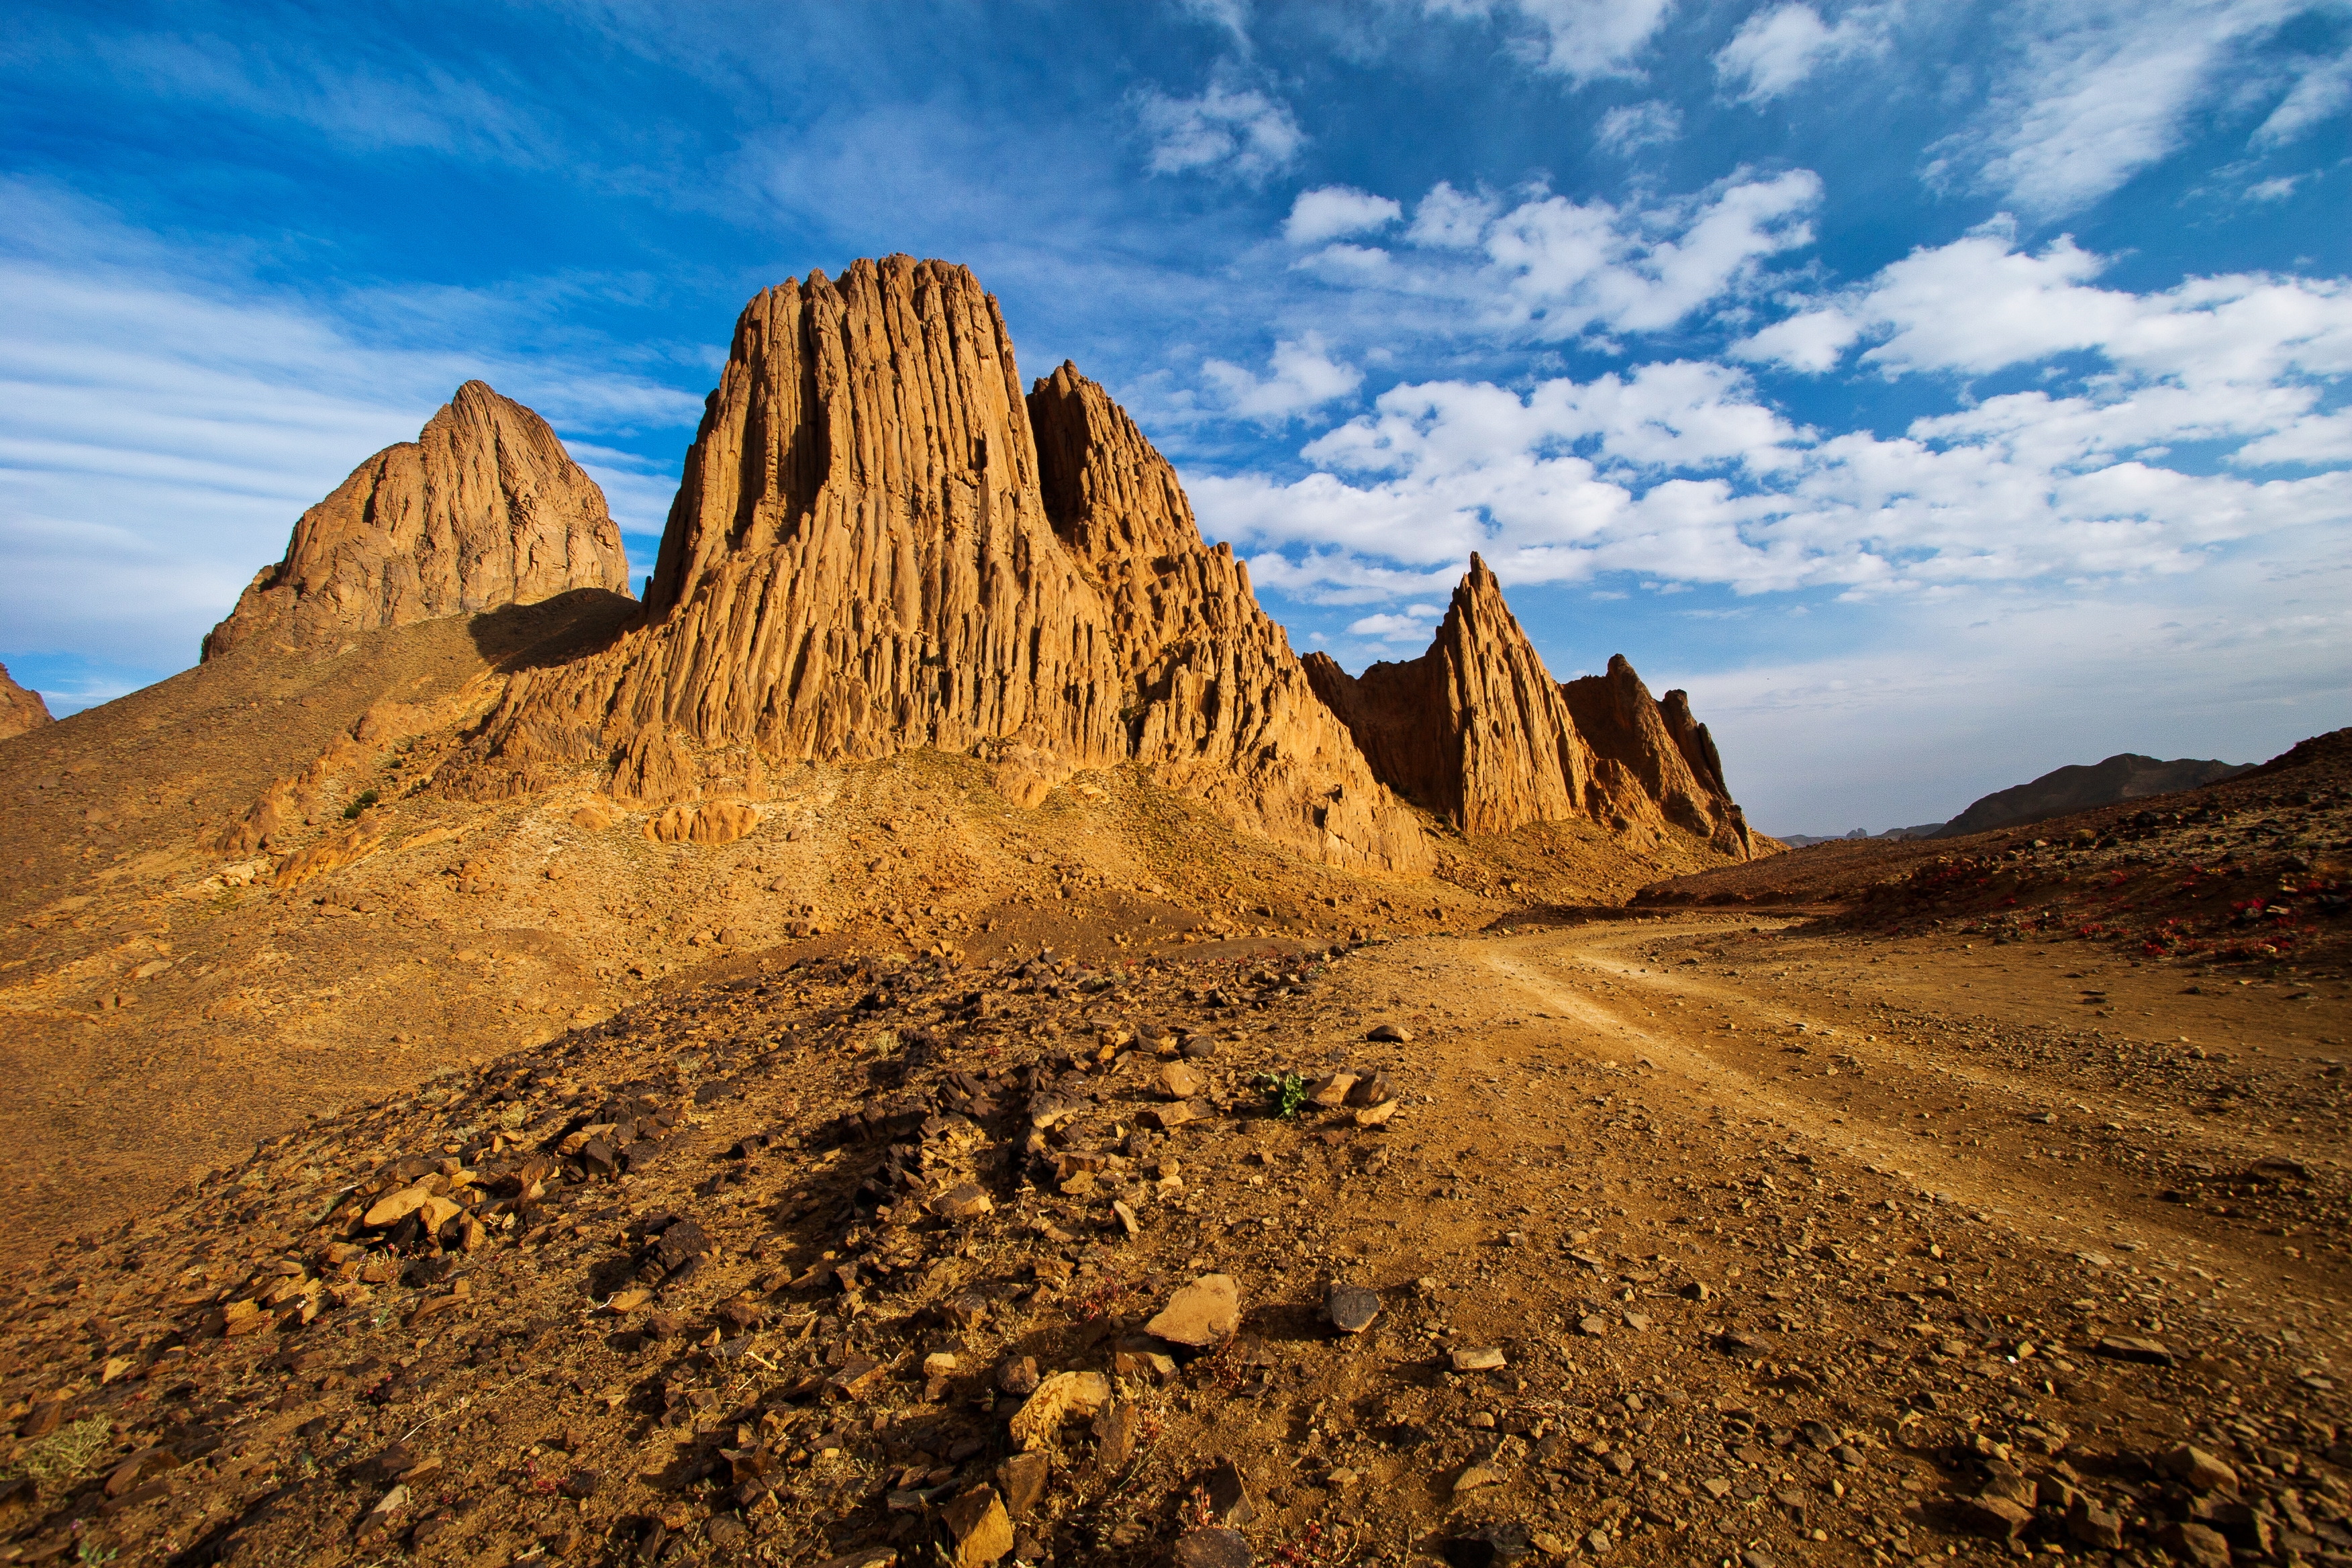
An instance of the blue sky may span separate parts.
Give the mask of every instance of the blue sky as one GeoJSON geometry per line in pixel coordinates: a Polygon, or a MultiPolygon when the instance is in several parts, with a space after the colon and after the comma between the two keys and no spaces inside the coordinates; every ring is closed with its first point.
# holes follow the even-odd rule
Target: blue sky
{"type": "Polygon", "coordinates": [[[1759,826],[1811,833],[1931,820],[2048,768],[2123,751],[2254,760],[2352,718],[2352,0],[1713,4],[1694,0],[1171,0],[1171,4],[215,5],[21,7],[0,49],[6,134],[0,282],[0,660],[65,711],[176,671],[307,506],[476,374],[542,411],[605,487],[642,572],[737,310],[761,285],[893,250],[964,261],[1001,297],[1028,374],[1068,358],[1108,385],[1178,464],[1209,534],[1234,541],[1296,643],[1361,663],[1420,652],[1470,549],[1486,554],[1557,677],[1629,655],[1654,689],[1687,686],[1759,826]]]}

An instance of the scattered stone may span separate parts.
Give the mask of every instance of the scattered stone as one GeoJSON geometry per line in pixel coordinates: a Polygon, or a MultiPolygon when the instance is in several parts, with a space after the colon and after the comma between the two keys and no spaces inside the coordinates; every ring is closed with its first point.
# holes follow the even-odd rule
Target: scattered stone
{"type": "Polygon", "coordinates": [[[1712,1299],[1714,1293],[1704,1281],[1693,1280],[1685,1283],[1676,1293],[1684,1299],[1698,1302],[1706,1302],[1712,1299]]]}
{"type": "Polygon", "coordinates": [[[1012,1419],[1009,1431],[1013,1441],[1025,1450],[1033,1450],[1049,1442],[1065,1418],[1073,1415],[1090,1417],[1110,1401],[1109,1382],[1098,1372],[1062,1372],[1043,1380],[1012,1419]]]}
{"type": "Polygon", "coordinates": [[[2094,1353],[2105,1358],[2142,1364],[2168,1367],[2175,1365],[2174,1352],[2159,1342],[2145,1338],[2126,1336],[2106,1336],[2096,1342],[2093,1348],[2094,1353]]]}
{"type": "Polygon", "coordinates": [[[1988,1491],[1963,1502],[1960,1511],[1964,1524],[1975,1532],[1998,1539],[2013,1540],[2019,1537],[2033,1521],[2034,1510],[2005,1496],[1988,1491]]]}
{"type": "Polygon", "coordinates": [[[996,1470],[996,1483],[1010,1517],[1016,1520],[1026,1517],[1043,1499],[1050,1475],[1050,1459],[1044,1452],[1025,1452],[1009,1457],[996,1470]]]}
{"type": "Polygon", "coordinates": [[[1141,1428],[1140,1413],[1132,1403],[1122,1403],[1107,1406],[1094,1420],[1092,1429],[1097,1443],[1097,1466],[1104,1474],[1114,1472],[1125,1465],[1132,1454],[1141,1428]]]}
{"type": "Polygon", "coordinates": [[[2207,1526],[2191,1522],[2181,1521],[2168,1524],[2157,1536],[2157,1544],[2174,1556],[2198,1568],[2230,1568],[2232,1559],[2229,1543],[2221,1533],[2207,1526]]]}
{"type": "Polygon", "coordinates": [[[1475,1533],[1449,1540],[1443,1551],[1449,1568],[1493,1568],[1498,1564],[1517,1562],[1528,1556],[1534,1548],[1534,1538],[1526,1525],[1513,1521],[1494,1524],[1475,1533]]]}
{"type": "Polygon", "coordinates": [[[1037,1391],[1041,1379],[1034,1356],[1024,1355],[1016,1357],[1008,1357],[1000,1363],[995,1372],[995,1383],[1000,1391],[1010,1395],[1024,1398],[1037,1391]]]}
{"type": "Polygon", "coordinates": [[[2100,1507],[2083,1495],[2077,1494],[2068,1510],[2067,1522],[2069,1537],[2076,1543],[2088,1548],[2110,1551],[2118,1550],[2122,1543],[2122,1521],[2118,1514],[2100,1507]]]}
{"type": "Polygon", "coordinates": [[[1211,1517],[1220,1523],[1238,1529],[1246,1527],[1256,1520],[1257,1512],[1252,1493],[1238,1466],[1230,1458],[1220,1460],[1201,1481],[1200,1489],[1205,1494],[1211,1517]]]}
{"type": "Polygon", "coordinates": [[[2231,1467],[2201,1448],[2184,1444],[2172,1448],[2161,1457],[2158,1467],[2199,1493],[2222,1491],[2236,1494],[2240,1485],[2238,1475],[2231,1467]]]}
{"type": "Polygon", "coordinates": [[[1456,1348],[1450,1353],[1451,1369],[1456,1373],[1467,1373],[1501,1370],[1507,1363],[1505,1353],[1498,1348],[1456,1348]]]}
{"type": "Polygon", "coordinates": [[[1191,1530],[1178,1539],[1172,1555],[1175,1568],[1250,1568],[1255,1561],[1248,1542],[1239,1531],[1219,1525],[1191,1530]]]}
{"type": "Polygon", "coordinates": [[[986,1568],[1013,1550],[1013,1533],[1007,1510],[993,1488],[984,1485],[964,1491],[940,1511],[939,1519],[941,1556],[950,1568],[986,1568]]]}
{"type": "Polygon", "coordinates": [[[1163,1309],[1144,1325],[1145,1331],[1161,1340],[1193,1349],[1209,1349],[1231,1340],[1240,1322],[1239,1285],[1230,1275],[1213,1274],[1201,1277],[1177,1290],[1163,1309]]]}
{"type": "Polygon", "coordinates": [[[1589,1337],[1603,1337],[1609,1332],[1609,1325],[1606,1320],[1597,1315],[1587,1315],[1580,1319],[1577,1326],[1580,1333],[1589,1337]]]}
{"type": "Polygon", "coordinates": [[[1381,1310],[1381,1297],[1372,1289],[1360,1286],[1333,1282],[1326,1289],[1325,1306],[1326,1317],[1341,1333],[1357,1334],[1370,1327],[1381,1310]]]}
{"type": "Polygon", "coordinates": [[[1355,1111],[1353,1118],[1356,1126],[1367,1128],[1381,1125],[1393,1117],[1401,1102],[1393,1100],[1388,1100],[1355,1111]]]}
{"type": "Polygon", "coordinates": [[[1156,1076],[1156,1087],[1164,1099],[1172,1101],[1188,1101],[1206,1092],[1208,1079],[1198,1069],[1181,1061],[1170,1061],[1161,1065],[1156,1076]]]}
{"type": "Polygon", "coordinates": [[[1388,1043],[1410,1043],[1412,1038],[1411,1032],[1393,1024],[1383,1024],[1375,1026],[1368,1032],[1367,1038],[1371,1041],[1388,1043]]]}
{"type": "Polygon", "coordinates": [[[1483,1465],[1474,1463],[1465,1468],[1453,1481],[1452,1489],[1457,1495],[1484,1487],[1498,1484],[1504,1478],[1500,1473],[1483,1465]]]}
{"type": "Polygon", "coordinates": [[[1325,1075],[1309,1086],[1307,1096],[1308,1102],[1321,1109],[1334,1109],[1343,1105],[1358,1079],[1355,1074],[1342,1071],[1325,1075]]]}
{"type": "Polygon", "coordinates": [[[974,1183],[966,1182],[959,1184],[930,1200],[928,1205],[932,1213],[941,1218],[957,1221],[972,1219],[991,1212],[994,1206],[992,1198],[974,1183]]]}

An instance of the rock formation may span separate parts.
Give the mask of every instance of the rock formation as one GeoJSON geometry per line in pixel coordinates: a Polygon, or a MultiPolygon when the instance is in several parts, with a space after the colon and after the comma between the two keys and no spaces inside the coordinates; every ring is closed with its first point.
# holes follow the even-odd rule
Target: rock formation
{"type": "Polygon", "coordinates": [[[763,290],[739,318],[730,359],[688,457],[640,623],[600,655],[519,679],[489,726],[473,788],[547,760],[614,759],[613,795],[654,805],[711,788],[754,791],[765,770],[790,761],[853,761],[924,746],[987,757],[1015,800],[1033,801],[1074,769],[1139,763],[1164,783],[1204,795],[1228,819],[1337,864],[1404,871],[1431,864],[1427,840],[1313,693],[1279,626],[1264,615],[1229,547],[1206,547],[1171,469],[1102,391],[1066,365],[1024,398],[1001,311],[964,268],[898,256],[763,290]]]}
{"type": "Polygon", "coordinates": [[[1351,679],[1327,654],[1311,653],[1305,663],[1318,691],[1351,731],[1382,782],[1470,834],[1500,835],[1528,822],[1564,819],[1583,814],[1592,773],[1591,760],[1560,693],[1506,603],[1496,578],[1475,552],[1430,650],[1412,661],[1375,663],[1351,679]]]}
{"type": "Polygon", "coordinates": [[[2250,770],[2251,765],[2197,759],[2163,760],[2135,753],[2119,753],[2095,763],[2063,766],[2029,782],[1979,798],[1934,833],[1937,837],[1956,837],[2000,827],[2018,826],[2120,802],[2199,787],[2225,780],[2250,770]]]}
{"type": "Polygon", "coordinates": [[[4,664],[0,666],[0,741],[50,724],[54,721],[39,693],[21,687],[10,677],[4,664]]]}
{"type": "Polygon", "coordinates": [[[1473,835],[1502,835],[1528,823],[1588,816],[1616,828],[1670,822],[1744,859],[1754,851],[1743,814],[1728,796],[1717,748],[1679,689],[1656,703],[1622,656],[1612,658],[1608,674],[1557,685],[1513,616],[1490,569],[1474,553],[1430,650],[1412,661],[1375,663],[1352,679],[1325,654],[1310,653],[1304,663],[1318,692],[1354,734],[1381,782],[1473,835]]]}
{"type": "Polygon", "coordinates": [[[1663,704],[1654,700],[1628,661],[1621,655],[1612,657],[1606,673],[1564,683],[1559,689],[1596,761],[1592,814],[1612,823],[1663,819],[1706,839],[1721,852],[1745,859],[1753,853],[1753,841],[1742,813],[1724,784],[1719,757],[1706,727],[1694,720],[1684,690],[1670,690],[1663,704]]]}
{"type": "Polygon", "coordinates": [[[573,462],[544,419],[478,381],[468,381],[425,426],[417,441],[394,444],[361,464],[335,491],[298,520],[284,560],[257,574],[230,616],[205,637],[205,661],[266,636],[305,649],[331,647],[355,633],[542,599],[582,586],[626,592],[629,573],[622,542],[599,486],[573,462]]]}

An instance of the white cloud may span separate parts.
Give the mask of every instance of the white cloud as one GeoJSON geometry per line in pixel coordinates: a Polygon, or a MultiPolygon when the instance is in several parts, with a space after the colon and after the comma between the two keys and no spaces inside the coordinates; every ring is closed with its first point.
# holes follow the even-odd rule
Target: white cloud
{"type": "Polygon", "coordinates": [[[1428,642],[1445,612],[1443,605],[1416,604],[1405,605],[1401,611],[1378,613],[1355,619],[1345,628],[1349,635],[1381,642],[1417,645],[1428,642]]]}
{"type": "Polygon", "coordinates": [[[1270,374],[1261,378],[1241,366],[1213,357],[1203,362],[1203,374],[1223,392],[1227,411],[1235,416],[1280,424],[1318,405],[1350,395],[1362,381],[1360,370],[1330,357],[1319,334],[1308,332],[1302,339],[1279,341],[1270,358],[1270,374]]]}
{"type": "Polygon", "coordinates": [[[1334,185],[1303,192],[1297,196],[1284,228],[1285,238],[1294,245],[1310,246],[1339,237],[1378,230],[1401,219],[1402,209],[1398,202],[1349,187],[1334,185]]]}
{"type": "Polygon", "coordinates": [[[1671,13],[1673,0],[1423,0],[1427,14],[1438,16],[1514,18],[1520,25],[1512,40],[1513,52],[1539,70],[1565,77],[1578,88],[1601,78],[1641,76],[1635,62],[1671,13]]]}
{"type": "Polygon", "coordinates": [[[2278,146],[2294,141],[2352,106],[2352,50],[2333,58],[2301,61],[2295,85],[2257,131],[2252,141],[2257,147],[2278,146]]]}
{"type": "MultiPolygon", "coordinates": [[[[691,429],[698,400],[566,351],[516,352],[499,345],[495,302],[478,300],[472,349],[409,346],[363,322],[402,302],[359,297],[323,301],[221,274],[216,256],[162,245],[120,226],[94,206],[19,181],[0,187],[16,219],[0,251],[0,291],[14,306],[0,326],[0,623],[11,648],[102,650],[123,667],[163,674],[193,663],[202,632],[226,613],[255,570],[281,555],[294,520],[374,450],[410,438],[462,381],[477,375],[541,411],[567,437],[658,424],[691,429]]],[[[608,492],[625,527],[658,530],[667,500],[650,465],[590,451],[597,472],[640,477],[608,492]]],[[[448,316],[460,305],[446,296],[424,304],[448,316]]]]}
{"type": "Polygon", "coordinates": [[[1407,237],[1416,245],[1441,249],[1477,249],[1486,228],[1499,209],[1494,199],[1483,194],[1472,195],[1457,191],[1450,183],[1440,181],[1419,201],[1407,237]]]}
{"type": "Polygon", "coordinates": [[[2274,177],[2258,183],[2248,188],[2245,194],[2247,199],[2257,202],[2267,202],[2283,200],[2292,195],[2297,187],[2313,176],[2308,173],[2298,175],[2274,177]]]}
{"type": "Polygon", "coordinates": [[[1200,173],[1256,184],[1291,166],[1307,140],[1287,103],[1242,81],[1232,68],[1221,65],[1202,94],[1189,99],[1172,98],[1154,89],[1142,91],[1134,101],[1139,121],[1151,142],[1150,172],[1162,174],[1200,173]]]}
{"type": "Polygon", "coordinates": [[[1999,71],[1988,105],[1975,126],[1945,143],[1946,155],[1977,162],[1979,183],[2037,216],[2055,216],[2077,210],[2111,192],[2179,146],[2189,117],[2248,46],[2304,8],[2304,0],[2035,0],[2011,14],[2020,42],[2011,61],[1999,71]]]}
{"type": "Polygon", "coordinates": [[[1629,154],[1643,147],[1671,143],[1681,135],[1682,121],[1681,111],[1671,103],[1656,99],[1611,109],[1601,119],[1595,135],[1601,145],[1622,154],[1629,154]]]}
{"type": "Polygon", "coordinates": [[[1245,50],[1249,47],[1248,26],[1252,7],[1249,0],[1180,0],[1180,9],[1227,33],[1238,47],[1245,50]]]}
{"type": "Polygon", "coordinates": [[[1639,331],[1664,328],[1737,288],[1763,257],[1811,243],[1809,216],[1821,200],[1821,182],[1811,172],[1800,170],[1765,178],[1739,178],[1704,201],[1672,205],[1654,211],[1622,211],[1604,202],[1577,203],[1555,195],[1530,199],[1496,219],[1485,238],[1496,317],[1541,341],[1573,338],[1593,328],[1639,331]]]}
{"type": "Polygon", "coordinates": [[[1752,14],[1713,59],[1718,79],[1747,102],[1763,103],[1786,93],[1823,66],[1859,54],[1875,52],[1885,46],[1875,10],[1859,10],[1830,26],[1810,4],[1792,3],[1752,14]]]}

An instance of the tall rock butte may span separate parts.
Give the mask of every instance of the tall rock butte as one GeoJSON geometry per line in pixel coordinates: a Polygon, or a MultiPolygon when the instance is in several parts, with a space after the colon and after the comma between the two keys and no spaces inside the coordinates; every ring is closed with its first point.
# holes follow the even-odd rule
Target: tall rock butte
{"type": "Polygon", "coordinates": [[[541,600],[583,586],[625,592],[629,582],[625,552],[602,492],[537,413],[477,381],[468,381],[427,421],[416,441],[394,444],[362,463],[337,489],[298,520],[284,560],[258,573],[230,615],[204,638],[203,658],[209,661],[249,642],[270,638],[304,651],[332,647],[354,633],[541,600]]]}
{"type": "Polygon", "coordinates": [[[12,679],[4,665],[0,665],[0,741],[51,724],[54,721],[39,693],[22,687],[12,679]]]}
{"type": "Polygon", "coordinates": [[[1607,675],[1556,684],[1507,606],[1494,574],[1475,552],[1429,651],[1412,660],[1376,663],[1352,678],[1327,655],[1310,652],[1304,665],[1318,694],[1354,734],[1381,781],[1471,835],[1500,835],[1533,822],[1590,817],[1615,828],[1671,823],[1743,859],[1754,852],[1743,814],[1727,794],[1714,743],[1678,689],[1656,703],[1622,656],[1612,658],[1607,675]]]}
{"type": "Polygon", "coordinates": [[[468,788],[495,789],[542,761],[613,759],[614,796],[642,804],[744,788],[782,762],[864,760],[922,746],[986,757],[1011,797],[1030,803],[1075,769],[1138,763],[1160,783],[1202,795],[1228,821],[1331,863],[1402,873],[1428,869],[1434,854],[1417,821],[1377,779],[1349,732],[1321,702],[1227,546],[1207,547],[1172,469],[1101,389],[1066,364],[1024,395],[998,304],[962,267],[896,256],[764,289],[739,317],[729,362],[690,448],[640,620],[598,655],[518,678],[488,723],[468,788]]]}

